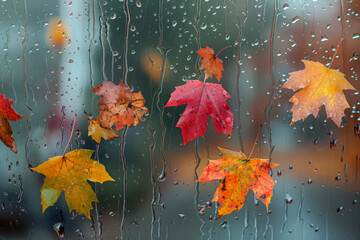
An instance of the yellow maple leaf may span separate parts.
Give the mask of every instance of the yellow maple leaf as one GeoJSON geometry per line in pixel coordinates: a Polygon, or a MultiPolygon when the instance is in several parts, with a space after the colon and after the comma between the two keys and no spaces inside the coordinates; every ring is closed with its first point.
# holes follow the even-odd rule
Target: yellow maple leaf
{"type": "Polygon", "coordinates": [[[303,120],[311,114],[316,118],[321,107],[325,105],[327,117],[332,119],[339,128],[340,126],[345,109],[350,107],[342,90],[357,90],[344,78],[344,74],[338,71],[326,67],[321,63],[312,61],[302,60],[305,65],[305,69],[289,73],[290,76],[282,87],[283,88],[287,88],[297,92],[288,100],[294,104],[291,110],[293,114],[291,124],[299,120],[303,120]]]}
{"type": "Polygon", "coordinates": [[[78,149],[68,153],[63,156],[58,156],[51,158],[47,161],[32,169],[33,170],[46,176],[45,181],[41,189],[41,203],[43,207],[42,212],[44,212],[49,206],[53,206],[57,201],[62,191],[64,191],[67,204],[70,212],[74,209],[80,214],[83,214],[90,219],[90,210],[93,209],[92,202],[98,202],[98,200],[95,193],[87,180],[94,182],[102,183],[106,181],[115,181],[106,171],[104,165],[90,158],[94,151],[85,149],[78,149]]]}
{"type": "Polygon", "coordinates": [[[223,155],[222,159],[214,160],[210,160],[208,165],[204,169],[198,180],[200,182],[207,182],[216,179],[222,180],[213,197],[212,201],[218,203],[218,219],[222,216],[229,214],[234,210],[238,211],[242,208],[245,202],[245,197],[251,189],[255,194],[256,198],[263,202],[267,209],[273,195],[273,189],[275,182],[269,174],[270,169],[279,165],[277,164],[269,162],[269,159],[262,159],[256,158],[248,159],[242,152],[238,152],[225,149],[219,148],[223,155]]]}
{"type": "Polygon", "coordinates": [[[97,117],[96,119],[92,121],[89,118],[88,135],[89,136],[91,136],[93,140],[100,144],[102,138],[105,140],[110,140],[119,137],[118,133],[117,135],[116,132],[116,131],[110,128],[104,128],[99,125],[99,122],[97,117]]]}

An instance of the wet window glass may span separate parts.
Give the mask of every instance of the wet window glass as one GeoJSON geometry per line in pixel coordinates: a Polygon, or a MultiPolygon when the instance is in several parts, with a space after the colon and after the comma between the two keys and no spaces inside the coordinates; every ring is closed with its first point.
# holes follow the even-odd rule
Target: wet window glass
{"type": "Polygon", "coordinates": [[[0,235],[2,239],[282,239],[359,239],[360,104],[358,75],[360,71],[358,55],[360,43],[359,0],[305,0],[301,1],[235,0],[64,0],[58,1],[36,0],[1,0],[0,5],[0,185],[0,235]]]}

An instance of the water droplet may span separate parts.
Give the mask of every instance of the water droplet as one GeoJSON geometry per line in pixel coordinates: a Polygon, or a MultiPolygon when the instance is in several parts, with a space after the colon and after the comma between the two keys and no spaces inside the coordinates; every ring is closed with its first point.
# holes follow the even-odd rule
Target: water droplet
{"type": "Polygon", "coordinates": [[[162,182],[166,180],[166,175],[164,171],[159,175],[158,180],[158,181],[162,182]]]}
{"type": "Polygon", "coordinates": [[[137,226],[139,224],[135,221],[133,221],[132,220],[131,225],[137,226]]]}
{"type": "Polygon", "coordinates": [[[293,202],[293,198],[288,194],[285,195],[285,200],[286,204],[291,204],[293,202]]]}
{"type": "Polygon", "coordinates": [[[297,16],[293,18],[292,21],[293,24],[299,21],[301,19],[297,16]]]}
{"type": "Polygon", "coordinates": [[[116,13],[112,13],[110,16],[111,21],[112,20],[116,19],[116,13]]]}
{"type": "Polygon", "coordinates": [[[57,222],[59,223],[55,223],[53,226],[54,231],[56,232],[58,237],[60,238],[64,238],[64,226],[62,222],[57,222]]]}
{"type": "Polygon", "coordinates": [[[227,225],[227,221],[224,221],[224,222],[219,225],[223,228],[226,229],[227,225]]]}
{"type": "Polygon", "coordinates": [[[356,33],[358,34],[353,34],[353,35],[352,39],[356,39],[360,38],[360,34],[356,33]]]}
{"type": "Polygon", "coordinates": [[[328,41],[328,37],[326,35],[322,35],[324,36],[321,36],[321,41],[323,42],[328,41]]]}
{"type": "Polygon", "coordinates": [[[207,28],[207,24],[206,23],[202,23],[200,27],[200,28],[204,30],[205,29],[207,28]]]}
{"type": "Polygon", "coordinates": [[[341,213],[343,210],[343,206],[339,206],[337,210],[338,213],[341,213]]]}
{"type": "Polygon", "coordinates": [[[82,238],[86,238],[85,237],[80,229],[76,229],[75,231],[78,235],[78,237],[82,238]]]}

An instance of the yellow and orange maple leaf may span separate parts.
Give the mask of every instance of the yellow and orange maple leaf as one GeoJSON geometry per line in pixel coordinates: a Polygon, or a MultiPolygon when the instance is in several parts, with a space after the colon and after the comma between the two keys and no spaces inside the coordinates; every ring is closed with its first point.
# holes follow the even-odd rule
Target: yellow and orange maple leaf
{"type": "Polygon", "coordinates": [[[100,84],[93,88],[95,94],[102,97],[98,104],[102,110],[99,113],[99,121],[102,127],[111,128],[115,123],[116,131],[122,129],[126,124],[129,128],[133,123],[135,127],[140,121],[144,121],[143,118],[146,113],[148,113],[148,109],[144,106],[145,100],[140,92],[135,93],[131,92],[130,87],[126,86],[122,81],[117,85],[111,82],[104,82],[100,84]]]}
{"type": "Polygon", "coordinates": [[[326,110],[327,116],[333,120],[338,127],[340,127],[345,109],[350,107],[342,90],[357,90],[344,78],[344,74],[338,71],[326,67],[321,63],[312,61],[302,60],[305,65],[305,69],[289,73],[290,76],[282,87],[283,88],[287,88],[297,92],[288,100],[294,104],[291,110],[293,114],[291,124],[299,120],[304,120],[311,114],[316,118],[320,109],[324,105],[326,110]]]}
{"type": "Polygon", "coordinates": [[[222,60],[218,58],[215,54],[214,50],[207,46],[205,47],[207,48],[202,48],[196,52],[203,58],[201,61],[201,65],[200,69],[204,69],[205,77],[204,81],[205,79],[212,78],[213,74],[217,79],[219,82],[222,75],[222,71],[224,71],[222,60]]]}
{"type": "Polygon", "coordinates": [[[41,188],[41,203],[43,207],[42,212],[44,212],[49,206],[53,206],[57,201],[62,191],[64,191],[66,201],[71,212],[74,208],[79,214],[83,214],[90,219],[90,210],[93,209],[92,202],[98,202],[96,195],[91,186],[86,180],[102,183],[106,181],[115,181],[106,171],[104,165],[91,159],[91,156],[95,151],[84,149],[78,149],[68,153],[63,156],[58,156],[51,158],[47,161],[32,169],[33,170],[46,176],[44,183],[41,188]]]}
{"type": "Polygon", "coordinates": [[[85,113],[85,114],[87,117],[89,122],[88,131],[88,136],[91,136],[93,140],[100,144],[102,138],[105,140],[110,140],[119,137],[119,136],[116,132],[116,131],[111,128],[105,128],[101,127],[97,117],[95,120],[91,120],[89,116],[85,113]]]}
{"type": "Polygon", "coordinates": [[[263,202],[267,209],[273,195],[273,189],[275,182],[269,174],[270,170],[279,164],[269,162],[269,159],[262,159],[256,158],[248,159],[242,152],[238,152],[225,149],[219,148],[223,155],[222,159],[214,160],[209,160],[209,164],[204,169],[198,180],[200,182],[207,182],[216,179],[220,179],[221,183],[218,187],[213,197],[212,201],[218,203],[218,219],[222,216],[229,214],[234,210],[238,211],[242,208],[245,202],[245,197],[251,188],[255,194],[256,198],[263,202]]]}

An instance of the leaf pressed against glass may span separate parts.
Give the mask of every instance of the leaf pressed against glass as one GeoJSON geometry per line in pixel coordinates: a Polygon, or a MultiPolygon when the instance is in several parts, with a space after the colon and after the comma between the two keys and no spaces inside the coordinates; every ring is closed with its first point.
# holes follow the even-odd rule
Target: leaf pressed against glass
{"type": "Polygon", "coordinates": [[[96,95],[103,98],[98,102],[99,107],[102,109],[99,113],[99,121],[102,127],[111,128],[115,123],[116,131],[122,129],[126,124],[129,128],[133,123],[135,127],[139,122],[144,121],[143,118],[146,113],[148,113],[148,109],[144,106],[145,100],[140,92],[134,93],[131,92],[130,87],[127,87],[122,81],[117,85],[111,82],[104,82],[100,84],[93,88],[96,95]]]}
{"type": "Polygon", "coordinates": [[[209,164],[204,169],[198,180],[200,182],[206,182],[217,179],[222,180],[214,195],[212,201],[218,203],[218,219],[223,216],[229,214],[234,210],[239,211],[243,206],[245,202],[245,197],[251,189],[255,194],[256,198],[263,202],[267,209],[273,195],[273,189],[275,182],[269,174],[270,170],[279,164],[269,162],[269,159],[262,159],[256,158],[248,159],[242,152],[238,152],[225,149],[219,148],[223,155],[222,159],[214,160],[209,160],[209,164]]]}
{"type": "Polygon", "coordinates": [[[17,150],[15,142],[13,138],[12,131],[9,121],[16,121],[24,117],[20,115],[12,108],[11,104],[14,102],[9,99],[5,98],[4,94],[0,94],[0,137],[1,141],[15,153],[17,153],[17,150]]]}
{"type": "Polygon", "coordinates": [[[207,128],[209,116],[211,116],[216,129],[218,133],[222,133],[227,135],[231,135],[233,130],[233,124],[234,116],[226,100],[232,96],[219,84],[208,83],[204,84],[203,82],[196,80],[188,80],[186,84],[176,87],[175,91],[171,94],[171,97],[165,107],[179,106],[187,103],[187,106],[180,118],[176,126],[180,128],[181,127],[184,145],[196,138],[198,136],[203,136],[205,133],[207,128]]]}
{"type": "Polygon", "coordinates": [[[357,90],[344,78],[344,74],[338,71],[326,67],[321,63],[312,61],[302,60],[305,65],[305,69],[289,73],[290,76],[282,87],[283,88],[287,88],[297,92],[288,100],[294,104],[291,110],[293,114],[292,119],[292,124],[297,121],[306,119],[311,114],[316,118],[321,107],[325,105],[327,117],[332,119],[338,127],[340,127],[345,109],[350,107],[342,90],[357,90]]]}
{"type": "Polygon", "coordinates": [[[100,144],[102,138],[105,140],[110,140],[119,137],[119,136],[116,132],[116,131],[111,128],[104,128],[99,125],[99,122],[97,117],[95,120],[88,119],[89,121],[88,132],[88,136],[91,136],[93,140],[100,144]]]}
{"type": "Polygon", "coordinates": [[[219,82],[222,76],[222,71],[224,71],[222,60],[217,57],[216,56],[214,50],[207,46],[205,47],[207,48],[202,48],[196,52],[203,58],[201,61],[201,65],[200,69],[206,69],[204,70],[205,76],[205,80],[214,76],[216,77],[219,82]]]}
{"type": "Polygon", "coordinates": [[[41,203],[43,207],[42,213],[49,207],[54,205],[57,201],[62,191],[64,192],[66,201],[70,212],[74,209],[80,214],[83,214],[90,219],[90,210],[93,209],[92,202],[98,202],[96,195],[91,186],[86,180],[102,183],[106,181],[116,181],[112,178],[111,178],[105,169],[104,165],[91,159],[91,157],[94,152],[93,150],[82,149],[78,149],[68,153],[63,156],[58,156],[51,158],[47,161],[32,169],[33,170],[46,176],[46,178],[41,188],[41,203]]]}

